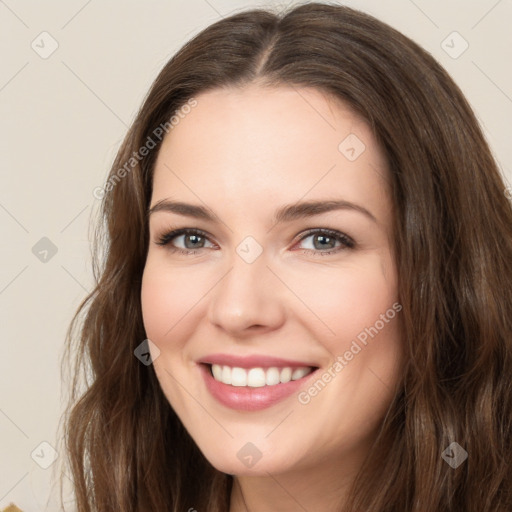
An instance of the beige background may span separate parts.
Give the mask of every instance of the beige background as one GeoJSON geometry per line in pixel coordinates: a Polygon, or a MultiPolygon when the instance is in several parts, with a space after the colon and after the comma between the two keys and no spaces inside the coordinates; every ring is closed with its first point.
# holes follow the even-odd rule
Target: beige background
{"type": "MultiPolygon", "coordinates": [[[[0,371],[2,385],[0,397],[0,509],[13,500],[26,511],[57,510],[50,497],[54,464],[42,469],[53,461],[51,446],[58,447],[56,430],[62,405],[59,365],[65,332],[74,311],[91,285],[88,228],[89,217],[99,203],[92,195],[93,188],[102,185],[119,144],[154,77],[171,55],[189,38],[210,23],[239,9],[260,5],[282,7],[292,2],[265,2],[234,0],[99,1],[93,0],[44,1],[0,0],[0,153],[2,181],[0,192],[0,220],[3,240],[0,273],[1,344],[0,371]],[[33,252],[33,247],[46,236],[57,249],[56,255],[49,252],[44,263],[33,252]],[[48,56],[53,44],[59,44],[55,52],[48,56]]],[[[414,0],[365,0],[341,2],[365,10],[402,31],[432,53],[460,85],[480,119],[489,142],[508,182],[512,184],[512,151],[510,141],[512,130],[512,71],[511,0],[414,0]],[[470,46],[457,58],[452,58],[464,48],[464,39],[470,46]],[[455,30],[462,38],[450,35],[455,30]]]]}

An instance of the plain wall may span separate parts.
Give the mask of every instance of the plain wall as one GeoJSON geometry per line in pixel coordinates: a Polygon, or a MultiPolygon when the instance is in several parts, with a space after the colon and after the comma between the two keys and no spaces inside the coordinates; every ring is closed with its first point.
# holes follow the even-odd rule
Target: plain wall
{"type": "MultiPolygon", "coordinates": [[[[88,0],[44,1],[6,0],[0,3],[0,154],[2,181],[0,192],[0,218],[3,242],[0,275],[1,346],[0,443],[0,509],[13,501],[25,511],[44,511],[52,485],[52,466],[52,449],[45,443],[57,448],[57,427],[63,406],[60,373],[60,362],[66,330],[76,308],[92,285],[88,221],[99,202],[91,192],[103,183],[121,141],[153,79],[172,54],[203,27],[237,10],[254,6],[284,6],[291,2],[264,2],[236,0],[109,1],[88,0]],[[56,40],[59,48],[49,54],[56,40]]],[[[364,10],[395,27],[429,51],[444,66],[465,93],[482,124],[491,147],[508,182],[512,184],[512,68],[511,1],[488,0],[470,1],[440,0],[365,0],[340,2],[364,10]],[[463,48],[466,40],[469,48],[454,59],[463,48]]],[[[47,511],[58,508],[51,499],[47,511]]]]}

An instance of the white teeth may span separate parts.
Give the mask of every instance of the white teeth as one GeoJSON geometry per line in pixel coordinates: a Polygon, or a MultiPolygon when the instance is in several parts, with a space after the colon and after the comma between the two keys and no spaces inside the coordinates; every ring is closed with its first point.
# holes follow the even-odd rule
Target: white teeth
{"type": "Polygon", "coordinates": [[[279,369],[275,367],[272,367],[267,369],[266,374],[266,385],[275,385],[280,383],[280,373],[279,369]]]}
{"type": "Polygon", "coordinates": [[[242,386],[246,386],[247,384],[247,373],[244,369],[236,367],[235,367],[231,369],[231,385],[239,387],[242,386]]]}
{"type": "Polygon", "coordinates": [[[265,386],[266,382],[266,378],[264,370],[261,368],[251,368],[247,374],[247,385],[250,387],[260,387],[265,386]]]}
{"type": "Polygon", "coordinates": [[[281,383],[286,383],[290,381],[291,379],[292,373],[292,369],[288,367],[284,367],[286,368],[282,368],[280,374],[280,379],[281,383]]]}
{"type": "Polygon", "coordinates": [[[308,369],[306,368],[296,368],[292,373],[291,380],[297,380],[303,377],[309,373],[308,369]]]}
{"type": "Polygon", "coordinates": [[[222,367],[222,372],[221,381],[227,384],[231,384],[232,379],[231,376],[231,368],[226,366],[222,367]]]}
{"type": "Polygon", "coordinates": [[[248,369],[218,365],[214,363],[211,367],[214,379],[220,382],[237,387],[254,387],[273,386],[282,383],[286,383],[292,380],[297,380],[304,377],[314,370],[310,367],[301,367],[297,368],[285,367],[282,368],[272,367],[264,369],[259,367],[248,369]]]}
{"type": "Polygon", "coordinates": [[[215,380],[220,381],[224,380],[222,378],[223,370],[221,366],[216,364],[213,364],[212,367],[212,372],[215,379],[215,380]]]}

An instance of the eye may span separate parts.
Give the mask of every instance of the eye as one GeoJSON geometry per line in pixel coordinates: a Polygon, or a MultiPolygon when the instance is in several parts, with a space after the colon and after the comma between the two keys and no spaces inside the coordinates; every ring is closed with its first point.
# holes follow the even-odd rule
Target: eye
{"type": "Polygon", "coordinates": [[[355,245],[354,241],[345,234],[338,231],[329,229],[316,228],[311,230],[310,230],[300,238],[299,243],[311,238],[311,242],[308,248],[303,249],[304,252],[323,255],[328,255],[336,253],[346,249],[353,249],[355,245]]]}
{"type": "Polygon", "coordinates": [[[169,249],[174,252],[179,252],[183,254],[195,254],[197,249],[201,249],[205,247],[205,243],[208,239],[208,235],[202,231],[197,229],[183,228],[164,233],[155,243],[162,246],[169,245],[172,240],[182,238],[185,245],[184,249],[170,244],[169,249]]]}

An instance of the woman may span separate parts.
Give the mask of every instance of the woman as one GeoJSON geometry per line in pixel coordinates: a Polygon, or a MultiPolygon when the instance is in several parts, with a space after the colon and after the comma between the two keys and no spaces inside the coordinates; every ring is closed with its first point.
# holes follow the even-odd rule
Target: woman
{"type": "Polygon", "coordinates": [[[95,269],[97,287],[81,306],[69,330],[69,349],[80,313],[85,315],[78,339],[75,390],[66,424],[66,437],[79,511],[355,511],[508,511],[512,509],[511,439],[512,405],[512,212],[503,181],[471,109],[457,86],[433,58],[405,36],[368,15],[342,6],[310,3],[280,16],[259,9],[241,13],[211,25],[182,48],[160,72],[120,149],[102,193],[106,234],[96,240],[107,252],[95,269]],[[82,366],[88,389],[78,387],[82,366]]]}

